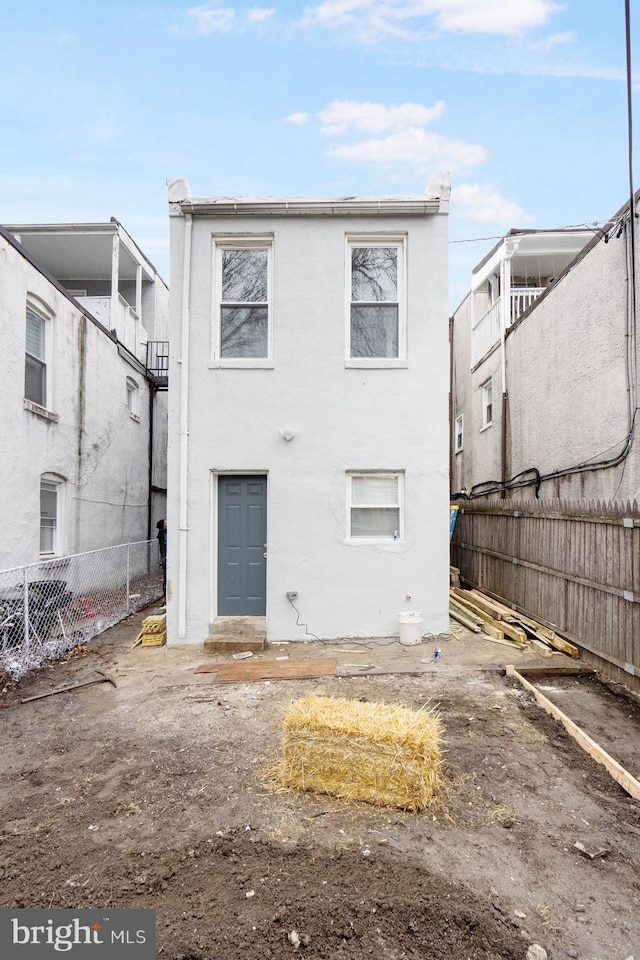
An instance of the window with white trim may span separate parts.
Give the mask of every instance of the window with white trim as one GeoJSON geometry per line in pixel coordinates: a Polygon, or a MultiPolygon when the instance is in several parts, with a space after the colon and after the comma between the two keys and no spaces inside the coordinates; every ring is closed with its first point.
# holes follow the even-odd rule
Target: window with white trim
{"type": "Polygon", "coordinates": [[[214,348],[214,359],[222,361],[244,361],[250,366],[253,361],[271,359],[272,285],[272,237],[239,237],[215,240],[215,270],[216,314],[214,348]]]}
{"type": "Polygon", "coordinates": [[[364,236],[348,236],[347,249],[348,316],[347,343],[347,359],[353,365],[383,365],[387,361],[406,359],[405,237],[396,235],[364,236]]]}
{"type": "Polygon", "coordinates": [[[26,307],[25,366],[25,399],[43,408],[47,407],[50,402],[50,374],[48,363],[50,329],[49,324],[52,315],[39,307],[29,298],[26,307]]]}
{"type": "Polygon", "coordinates": [[[61,478],[51,474],[43,474],[40,481],[40,557],[59,555],[62,551],[62,515],[64,482],[61,478]]]}
{"type": "Polygon", "coordinates": [[[492,425],[493,419],[492,385],[492,380],[490,379],[481,385],[482,419],[482,429],[492,425]]]}
{"type": "Polygon", "coordinates": [[[138,400],[139,392],[139,388],[137,383],[132,377],[126,377],[126,397],[127,407],[132,418],[139,420],[139,404],[138,400]]]}
{"type": "Polygon", "coordinates": [[[404,531],[403,488],[403,474],[399,472],[355,472],[348,474],[348,534],[350,540],[395,540],[402,539],[404,531]]]}
{"type": "Polygon", "coordinates": [[[464,431],[463,414],[461,414],[455,419],[454,428],[454,449],[455,453],[460,453],[463,449],[464,431]]]}

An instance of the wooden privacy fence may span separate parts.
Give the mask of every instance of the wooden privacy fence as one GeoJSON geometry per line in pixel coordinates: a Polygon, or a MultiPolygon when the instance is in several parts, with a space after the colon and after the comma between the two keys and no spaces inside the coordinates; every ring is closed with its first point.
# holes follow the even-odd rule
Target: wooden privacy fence
{"type": "Polygon", "coordinates": [[[640,679],[640,513],[637,502],[483,500],[461,502],[452,542],[452,562],[469,582],[555,627],[584,650],[635,677],[640,679]]]}

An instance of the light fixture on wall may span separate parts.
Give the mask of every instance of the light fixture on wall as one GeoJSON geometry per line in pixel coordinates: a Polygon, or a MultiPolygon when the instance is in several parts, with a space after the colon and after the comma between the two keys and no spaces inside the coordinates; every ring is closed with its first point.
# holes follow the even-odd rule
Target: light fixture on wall
{"type": "Polygon", "coordinates": [[[294,433],[293,429],[289,428],[282,428],[281,433],[284,440],[289,441],[294,438],[294,433]]]}

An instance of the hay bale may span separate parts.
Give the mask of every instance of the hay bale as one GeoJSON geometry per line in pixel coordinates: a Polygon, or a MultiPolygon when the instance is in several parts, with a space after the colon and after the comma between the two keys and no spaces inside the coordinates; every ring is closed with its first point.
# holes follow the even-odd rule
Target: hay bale
{"type": "Polygon", "coordinates": [[[413,811],[424,809],[437,791],[441,761],[440,743],[443,729],[440,719],[433,711],[413,711],[403,707],[311,695],[294,702],[286,713],[283,755],[277,769],[277,778],[284,786],[331,795],[347,800],[359,800],[383,806],[391,806],[413,811]]]}

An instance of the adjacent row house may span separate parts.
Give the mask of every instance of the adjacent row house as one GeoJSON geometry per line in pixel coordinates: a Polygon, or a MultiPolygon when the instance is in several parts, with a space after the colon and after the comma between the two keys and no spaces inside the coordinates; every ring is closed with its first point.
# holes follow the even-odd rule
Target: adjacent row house
{"type": "Polygon", "coordinates": [[[511,230],[473,270],[471,290],[450,321],[451,375],[451,490],[455,497],[503,496],[618,500],[640,499],[640,455],[635,436],[638,395],[637,282],[635,251],[638,247],[637,194],[632,217],[627,202],[602,229],[550,231],[511,230]]]}
{"type": "Polygon", "coordinates": [[[166,495],[166,395],[168,356],[168,287],[118,221],[103,224],[71,225],[17,225],[0,229],[0,347],[4,372],[0,382],[0,433],[7,475],[3,486],[0,566],[6,568],[148,538],[156,518],[164,515],[166,495]]]}

